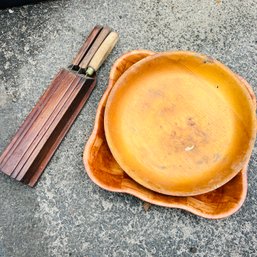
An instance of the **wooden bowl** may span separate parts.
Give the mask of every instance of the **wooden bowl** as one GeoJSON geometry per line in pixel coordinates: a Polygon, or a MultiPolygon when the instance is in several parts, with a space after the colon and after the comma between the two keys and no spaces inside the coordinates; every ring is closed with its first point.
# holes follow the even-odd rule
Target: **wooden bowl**
{"type": "Polygon", "coordinates": [[[185,196],[201,194],[212,191],[226,183],[242,170],[250,156],[254,145],[256,128],[255,111],[251,98],[243,83],[234,73],[221,63],[211,58],[201,54],[180,51],[160,53],[149,56],[138,62],[125,71],[115,84],[109,95],[106,106],[104,123],[106,139],[113,156],[121,168],[138,183],[151,190],[164,194],[176,196],[185,196]]]}
{"type": "MultiPolygon", "coordinates": [[[[195,196],[179,197],[165,195],[155,192],[144,187],[136,182],[125,173],[115,160],[109,148],[105,137],[104,126],[104,112],[108,96],[111,90],[118,79],[130,66],[144,58],[155,53],[149,51],[141,50],[127,53],[118,59],[113,66],[110,75],[109,84],[99,104],[97,111],[94,129],[85,147],[83,157],[83,161],[88,175],[97,185],[109,191],[127,193],[135,196],[147,202],[161,206],[183,209],[202,217],[213,219],[224,218],[236,212],[241,206],[245,200],[247,189],[247,162],[241,171],[230,181],[221,187],[211,192],[195,196]]],[[[252,98],[255,105],[255,96],[251,88],[246,81],[242,80],[252,98]]]]}

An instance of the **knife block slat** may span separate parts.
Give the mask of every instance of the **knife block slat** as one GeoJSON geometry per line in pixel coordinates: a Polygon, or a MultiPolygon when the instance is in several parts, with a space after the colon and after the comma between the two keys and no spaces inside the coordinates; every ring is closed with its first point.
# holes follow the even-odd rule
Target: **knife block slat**
{"type": "Polygon", "coordinates": [[[33,187],[56,149],[76,118],[93,89],[95,85],[95,78],[87,78],[71,71],[62,69],[56,76],[50,85],[25,120],[8,146],[3,153],[0,159],[0,167],[1,171],[12,177],[33,187]]]}

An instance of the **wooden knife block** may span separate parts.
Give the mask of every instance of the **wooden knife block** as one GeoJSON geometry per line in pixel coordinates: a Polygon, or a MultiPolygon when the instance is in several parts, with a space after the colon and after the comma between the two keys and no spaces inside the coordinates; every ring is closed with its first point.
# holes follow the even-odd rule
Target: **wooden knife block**
{"type": "Polygon", "coordinates": [[[92,31],[69,67],[69,69],[61,69],[22,124],[11,141],[2,154],[0,158],[0,170],[7,175],[32,187],[34,186],[57,148],[74,121],[90,95],[96,84],[96,78],[95,73],[115,45],[118,39],[118,34],[111,31],[109,27],[96,26],[92,31]]]}

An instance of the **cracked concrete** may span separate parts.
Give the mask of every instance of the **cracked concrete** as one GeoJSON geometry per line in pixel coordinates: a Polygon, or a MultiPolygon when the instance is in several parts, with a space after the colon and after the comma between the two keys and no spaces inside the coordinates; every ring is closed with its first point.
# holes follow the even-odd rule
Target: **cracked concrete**
{"type": "Polygon", "coordinates": [[[31,189],[0,174],[0,257],[69,256],[75,257],[130,256],[231,256],[236,257],[257,256],[257,179],[257,151],[255,147],[249,167],[248,182],[249,188],[246,201],[240,211],[229,218],[217,221],[203,219],[181,210],[153,206],[145,213],[142,201],[131,196],[108,192],[93,184],[85,173],[82,161],[82,152],[93,126],[97,104],[105,90],[111,65],[122,53],[138,48],[156,51],[176,50],[181,49],[202,52],[220,60],[247,80],[257,93],[257,4],[256,0],[242,1],[238,0],[232,1],[194,1],[156,0],[152,1],[76,0],[57,0],[38,4],[8,9],[0,11],[0,123],[0,152],[4,149],[11,137],[58,70],[62,67],[67,66],[88,33],[95,24],[107,24],[120,33],[120,40],[117,46],[99,72],[97,86],[79,117],[54,156],[35,189],[31,189]]]}

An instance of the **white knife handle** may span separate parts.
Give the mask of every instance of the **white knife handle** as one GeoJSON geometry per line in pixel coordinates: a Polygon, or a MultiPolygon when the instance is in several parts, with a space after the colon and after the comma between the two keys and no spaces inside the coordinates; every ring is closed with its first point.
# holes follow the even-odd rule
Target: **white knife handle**
{"type": "Polygon", "coordinates": [[[100,46],[95,54],[91,60],[86,71],[87,75],[91,75],[99,69],[99,68],[112,50],[117,42],[119,38],[118,33],[114,32],[111,32],[106,38],[100,46]]]}

